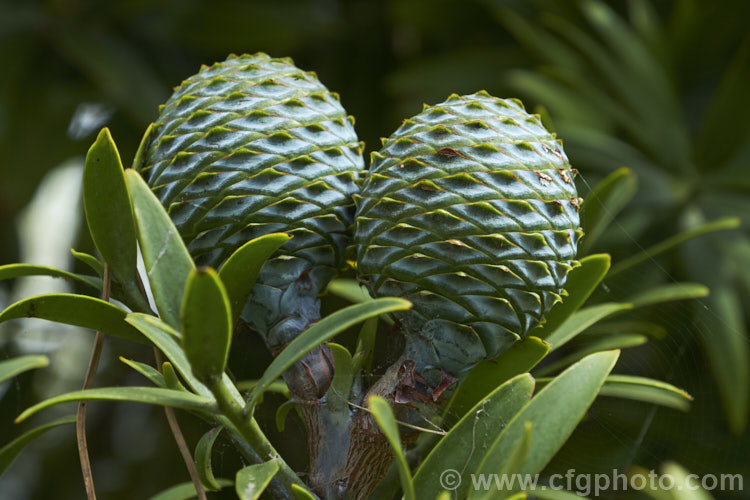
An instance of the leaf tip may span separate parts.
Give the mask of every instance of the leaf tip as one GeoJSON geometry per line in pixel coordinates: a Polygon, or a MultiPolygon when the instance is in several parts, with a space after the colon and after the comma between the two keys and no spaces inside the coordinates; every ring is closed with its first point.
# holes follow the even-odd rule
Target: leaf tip
{"type": "Polygon", "coordinates": [[[372,408],[373,405],[377,405],[382,398],[376,394],[372,394],[368,396],[367,400],[367,404],[368,408],[372,408]]]}
{"type": "Polygon", "coordinates": [[[741,227],[742,223],[741,219],[738,217],[731,217],[727,219],[727,227],[731,229],[733,229],[741,227]]]}
{"type": "Polygon", "coordinates": [[[95,142],[98,143],[101,141],[108,141],[106,142],[112,141],[112,137],[109,128],[105,126],[100,131],[95,142]]]}
{"type": "Polygon", "coordinates": [[[404,310],[412,309],[413,303],[410,301],[406,299],[400,298],[397,300],[401,301],[403,309],[404,310]]]}

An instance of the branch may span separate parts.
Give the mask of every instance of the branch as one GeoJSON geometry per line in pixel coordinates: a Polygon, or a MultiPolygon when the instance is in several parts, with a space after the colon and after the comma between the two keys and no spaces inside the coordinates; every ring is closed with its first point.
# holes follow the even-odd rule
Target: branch
{"type": "MultiPolygon", "coordinates": [[[[87,401],[81,401],[78,406],[76,421],[76,430],[78,449],[82,473],[87,496],[88,500],[96,500],[95,490],[92,471],[88,452],[86,435],[85,431],[86,423],[86,415],[87,401]]],[[[101,353],[103,341],[103,333],[97,330],[94,342],[82,389],[85,390],[91,387],[97,370],[101,353]]],[[[104,272],[104,278],[101,299],[109,302],[111,287],[111,271],[108,265],[105,263],[104,272]]]]}

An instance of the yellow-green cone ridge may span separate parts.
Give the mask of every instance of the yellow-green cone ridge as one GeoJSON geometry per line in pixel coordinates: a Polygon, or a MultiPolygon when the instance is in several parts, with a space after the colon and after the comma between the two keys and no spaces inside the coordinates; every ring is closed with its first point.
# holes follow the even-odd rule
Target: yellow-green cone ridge
{"type": "Polygon", "coordinates": [[[407,334],[407,356],[417,362],[417,368],[433,388],[445,383],[445,372],[457,377],[483,359],[496,357],[539,322],[563,293],[568,271],[576,265],[577,243],[582,234],[578,215],[579,203],[571,168],[557,136],[545,130],[538,117],[526,113],[519,101],[499,99],[482,92],[465,96],[454,95],[408,120],[372,156],[372,164],[359,196],[355,196],[357,211],[354,241],[359,275],[374,296],[398,296],[412,300],[414,307],[399,316],[407,334]]]}
{"type": "Polygon", "coordinates": [[[287,343],[302,328],[319,317],[316,297],[335,273],[345,265],[345,250],[349,242],[347,230],[353,220],[352,194],[357,191],[356,178],[363,168],[362,149],[353,127],[353,119],[347,115],[336,94],[329,92],[313,73],[300,70],[288,59],[276,59],[262,53],[229,57],[226,61],[203,68],[176,88],[168,102],[161,108],[140,171],[170,214],[197,263],[218,267],[231,253],[248,240],[272,232],[288,232],[294,237],[265,265],[244,315],[254,327],[264,332],[274,325],[268,339],[271,346],[287,343]]]}

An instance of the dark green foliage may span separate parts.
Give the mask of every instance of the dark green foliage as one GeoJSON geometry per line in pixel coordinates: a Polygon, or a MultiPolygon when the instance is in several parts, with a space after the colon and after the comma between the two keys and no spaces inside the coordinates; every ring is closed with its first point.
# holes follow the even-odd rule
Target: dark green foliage
{"type": "MultiPolygon", "coordinates": [[[[625,165],[639,175],[641,190],[626,212],[626,226],[636,241],[628,237],[615,256],[636,264],[632,258],[643,246],[723,217],[740,216],[747,223],[750,125],[740,117],[750,101],[746,87],[750,71],[750,38],[740,20],[750,16],[747,2],[724,2],[714,5],[688,1],[674,2],[663,14],[653,1],[633,0],[621,12],[599,0],[555,4],[541,0],[521,8],[505,1],[490,1],[490,9],[533,58],[531,66],[542,64],[545,70],[518,69],[505,75],[512,89],[547,107],[559,133],[566,138],[566,149],[580,169],[597,176],[625,165]]],[[[744,433],[750,412],[750,352],[745,314],[741,305],[750,284],[750,237],[746,230],[687,243],[667,264],[670,275],[706,284],[716,292],[691,312],[691,323],[705,325],[704,349],[713,373],[729,427],[737,434],[744,433]]],[[[608,210],[618,211],[635,192],[633,182],[620,184],[620,193],[610,192],[611,186],[601,185],[601,203],[608,202],[608,210]]],[[[585,251],[616,240],[623,228],[600,226],[595,229],[600,243],[584,242],[585,251]]],[[[648,284],[642,266],[613,284],[625,282],[632,292],[648,284]]],[[[592,207],[591,216],[600,211],[598,200],[592,207]]]]}
{"type": "Polygon", "coordinates": [[[217,273],[212,268],[198,268],[189,275],[186,285],[180,314],[183,348],[192,368],[194,375],[205,384],[215,379],[220,379],[225,371],[230,349],[232,332],[232,312],[226,290],[217,273]]]}
{"type": "Polygon", "coordinates": [[[135,289],[137,277],[136,260],[137,247],[135,222],[131,203],[119,153],[108,129],[104,128],[101,132],[87,154],[83,179],[83,195],[85,212],[92,239],[103,258],[110,266],[110,270],[119,282],[135,289]]]}

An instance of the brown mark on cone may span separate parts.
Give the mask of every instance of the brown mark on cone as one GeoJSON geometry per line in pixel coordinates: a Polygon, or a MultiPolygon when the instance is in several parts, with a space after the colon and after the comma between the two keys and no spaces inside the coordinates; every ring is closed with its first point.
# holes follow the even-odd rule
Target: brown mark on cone
{"type": "Polygon", "coordinates": [[[464,157],[452,148],[443,148],[435,152],[438,154],[445,157],[464,157]]]}
{"type": "Polygon", "coordinates": [[[560,175],[564,182],[570,185],[574,185],[570,177],[566,171],[565,169],[557,169],[560,174],[560,175]]]}

